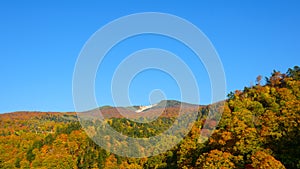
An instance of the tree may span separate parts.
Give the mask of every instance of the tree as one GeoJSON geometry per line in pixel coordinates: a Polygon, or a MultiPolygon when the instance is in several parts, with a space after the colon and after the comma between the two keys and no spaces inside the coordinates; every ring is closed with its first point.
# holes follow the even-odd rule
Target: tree
{"type": "Polygon", "coordinates": [[[281,169],[285,169],[285,168],[280,161],[277,160],[272,156],[262,151],[257,151],[252,157],[251,155],[251,159],[252,161],[251,166],[256,169],[268,169],[272,168],[281,169]]]}
{"type": "Polygon", "coordinates": [[[294,68],[289,68],[287,72],[287,74],[288,76],[293,78],[295,80],[300,80],[300,67],[298,66],[294,66],[294,68]]]}
{"type": "Polygon", "coordinates": [[[213,150],[208,153],[205,153],[199,157],[195,166],[204,169],[230,169],[237,168],[237,166],[235,164],[235,162],[240,160],[242,160],[238,158],[240,157],[236,157],[229,153],[220,151],[218,150],[213,150]]]}

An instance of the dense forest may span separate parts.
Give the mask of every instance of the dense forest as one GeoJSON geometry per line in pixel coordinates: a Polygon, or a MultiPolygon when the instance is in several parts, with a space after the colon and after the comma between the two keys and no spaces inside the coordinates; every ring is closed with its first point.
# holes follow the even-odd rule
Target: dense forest
{"type": "MultiPolygon", "coordinates": [[[[88,134],[82,127],[78,120],[76,112],[63,113],[55,112],[15,112],[0,115],[0,168],[67,168],[90,169],[95,168],[116,169],[120,168],[127,169],[135,169],[144,168],[148,169],[169,168],[198,168],[209,169],[220,168],[224,169],[229,168],[263,169],[278,168],[300,168],[300,68],[296,66],[285,73],[275,71],[263,80],[262,76],[257,77],[256,84],[230,93],[227,100],[215,110],[223,110],[222,116],[216,128],[210,127],[217,123],[217,119],[212,118],[207,119],[210,108],[215,105],[199,106],[195,108],[192,104],[181,110],[188,111],[184,115],[196,114],[197,118],[190,131],[176,146],[164,153],[150,157],[136,158],[123,157],[112,153],[100,147],[89,137],[93,132],[95,136],[102,133],[91,126],[86,127],[91,130],[88,134]],[[205,142],[200,141],[206,133],[213,133],[205,142]]],[[[116,109],[108,106],[100,108],[104,112],[105,120],[111,127],[127,136],[140,138],[154,136],[169,128],[176,120],[178,113],[178,102],[172,100],[165,109],[163,114],[155,120],[148,123],[140,123],[123,118],[116,113],[116,109]]],[[[143,147],[137,147],[140,151],[143,147]]],[[[123,144],[119,142],[113,144],[123,144]]]]}

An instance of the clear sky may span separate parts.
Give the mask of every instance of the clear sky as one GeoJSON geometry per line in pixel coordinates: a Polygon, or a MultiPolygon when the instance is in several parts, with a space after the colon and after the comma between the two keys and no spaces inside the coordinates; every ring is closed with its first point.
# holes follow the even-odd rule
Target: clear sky
{"type": "MultiPolygon", "coordinates": [[[[37,111],[74,111],[72,96],[72,79],[75,63],[81,49],[90,36],[101,27],[113,20],[126,15],[141,12],[160,12],[173,14],[188,20],[204,32],[214,45],[222,61],[225,70],[228,92],[248,86],[255,81],[257,75],[269,76],[273,69],[284,72],[290,67],[300,64],[300,1],[296,0],[287,1],[281,0],[247,0],[225,1],[207,0],[199,1],[153,0],[149,1],[143,0],[135,1],[129,0],[111,1],[58,1],[54,0],[36,1],[27,0],[23,1],[5,0],[0,2],[0,100],[0,113],[24,110],[37,111]]],[[[209,80],[204,72],[203,66],[185,58],[189,51],[176,42],[164,43],[169,40],[153,36],[131,38],[119,45],[117,52],[122,56],[146,47],[159,47],[173,52],[179,55],[190,65],[192,70],[196,75],[199,84],[201,104],[209,104],[209,80]]],[[[133,104],[145,104],[149,102],[147,94],[153,89],[160,88],[166,92],[168,99],[178,99],[178,89],[172,78],[160,72],[152,71],[146,71],[134,79],[129,91],[133,104]],[[150,83],[157,80],[163,83],[150,83]]],[[[105,61],[104,66],[98,70],[96,81],[96,94],[99,105],[111,105],[112,101],[109,94],[110,90],[107,79],[112,72],[116,57],[112,51],[105,61]]]]}

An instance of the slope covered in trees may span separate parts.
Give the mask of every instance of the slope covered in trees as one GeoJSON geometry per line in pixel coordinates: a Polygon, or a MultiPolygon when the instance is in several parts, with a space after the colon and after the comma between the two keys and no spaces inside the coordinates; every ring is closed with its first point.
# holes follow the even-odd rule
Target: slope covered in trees
{"type": "MultiPolygon", "coordinates": [[[[222,117],[216,129],[212,130],[216,121],[212,119],[207,120],[208,111],[212,105],[197,108],[198,117],[191,130],[177,146],[162,154],[146,158],[132,158],[122,157],[111,153],[96,145],[86,134],[77,120],[76,113],[52,113],[30,112],[19,112],[0,115],[0,168],[127,168],[208,168],[245,168],[249,169],[258,168],[300,168],[300,68],[296,66],[285,73],[274,71],[264,84],[260,76],[256,79],[258,84],[230,93],[224,105],[216,110],[224,110],[222,117]],[[204,137],[206,133],[213,133],[205,142],[201,142],[200,132],[204,137]],[[203,127],[205,120],[207,125],[203,127]]],[[[107,122],[116,130],[133,137],[148,137],[156,135],[164,131],[174,122],[177,109],[170,105],[165,111],[165,115],[158,118],[150,123],[138,123],[122,118],[117,113],[114,117],[116,109],[109,107],[104,108],[107,122]]]]}

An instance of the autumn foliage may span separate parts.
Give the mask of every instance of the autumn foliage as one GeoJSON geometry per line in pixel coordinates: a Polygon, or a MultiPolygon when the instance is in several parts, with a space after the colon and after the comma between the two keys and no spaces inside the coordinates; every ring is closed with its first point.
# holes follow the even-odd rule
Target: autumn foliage
{"type": "MultiPolygon", "coordinates": [[[[190,106],[183,110],[187,113],[197,111],[198,117],[191,130],[178,145],[166,152],[156,156],[140,158],[134,158],[122,157],[105,150],[93,142],[82,128],[78,120],[75,112],[66,113],[34,112],[20,112],[0,114],[0,168],[78,168],[104,168],[115,169],[122,168],[126,169],[153,168],[189,168],[217,169],[244,168],[249,169],[300,168],[300,68],[296,66],[285,73],[275,71],[266,79],[266,83],[262,82],[262,77],[258,76],[256,85],[248,87],[241,91],[230,92],[225,104],[215,110],[223,110],[222,117],[219,122],[213,118],[208,119],[209,109],[212,105],[196,107],[190,106]],[[200,141],[206,137],[205,142],[200,141]]],[[[107,123],[117,131],[132,137],[150,137],[161,133],[170,127],[178,115],[178,108],[175,103],[165,109],[149,110],[148,115],[155,115],[156,111],[163,111],[162,115],[150,123],[138,123],[122,117],[116,108],[110,107],[102,108],[107,123]]],[[[87,126],[88,133],[94,136],[100,133],[92,126],[87,126]]],[[[132,110],[124,109],[128,113],[134,115],[132,110]]],[[[116,144],[123,144],[115,142],[110,145],[111,149],[116,144]]],[[[139,118],[148,118],[139,114],[139,118]]],[[[138,148],[141,152],[143,147],[138,148]]]]}

